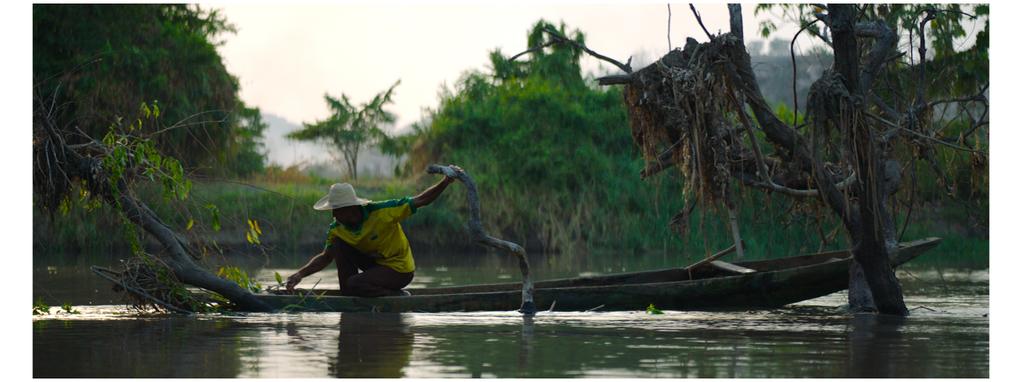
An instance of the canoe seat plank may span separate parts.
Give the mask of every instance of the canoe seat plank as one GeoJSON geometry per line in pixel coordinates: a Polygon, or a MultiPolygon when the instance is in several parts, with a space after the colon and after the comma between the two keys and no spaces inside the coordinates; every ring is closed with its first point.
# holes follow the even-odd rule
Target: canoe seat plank
{"type": "Polygon", "coordinates": [[[730,263],[718,260],[715,260],[710,263],[713,267],[734,273],[742,274],[755,273],[756,270],[740,266],[730,263]]]}

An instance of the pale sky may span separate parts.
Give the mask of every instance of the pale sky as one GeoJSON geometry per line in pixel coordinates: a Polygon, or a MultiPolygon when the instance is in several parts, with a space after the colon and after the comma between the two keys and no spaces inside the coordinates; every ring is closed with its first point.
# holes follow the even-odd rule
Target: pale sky
{"type": "MultiPolygon", "coordinates": [[[[327,92],[335,96],[345,93],[356,103],[362,103],[400,79],[391,109],[400,117],[396,125],[399,129],[419,120],[422,107],[436,107],[438,91],[443,83],[453,85],[465,70],[486,68],[489,51],[499,47],[506,56],[526,50],[526,35],[531,26],[541,18],[557,23],[563,20],[571,30],[577,28],[586,34],[587,44],[593,50],[623,62],[631,55],[643,55],[632,60],[647,63],[667,53],[667,3],[647,4],[471,5],[369,5],[365,4],[259,5],[234,4],[221,6],[225,16],[238,27],[238,33],[223,36],[225,43],[220,49],[228,70],[239,78],[242,98],[245,102],[295,123],[309,122],[329,115],[322,96],[327,92]]],[[[682,46],[687,36],[706,41],[686,3],[672,4],[671,41],[675,46],[682,46]]],[[[712,32],[729,29],[726,4],[697,4],[706,26],[712,32]]],[[[758,21],[753,15],[754,4],[745,4],[743,10],[747,40],[758,39],[758,21]]],[[[583,71],[601,73],[612,66],[586,56],[583,61],[583,71]]],[[[777,37],[791,36],[794,32],[782,30],[777,37]]],[[[808,48],[810,44],[807,37],[802,45],[808,48]]]]}

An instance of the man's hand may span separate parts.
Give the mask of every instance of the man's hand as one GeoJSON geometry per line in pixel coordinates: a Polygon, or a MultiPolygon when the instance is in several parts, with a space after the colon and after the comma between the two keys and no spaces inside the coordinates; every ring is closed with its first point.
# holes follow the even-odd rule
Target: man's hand
{"type": "MultiPolygon", "coordinates": [[[[459,175],[465,172],[463,169],[456,165],[450,165],[449,167],[457,174],[459,175]]],[[[445,180],[448,184],[452,183],[457,180],[457,178],[449,176],[445,176],[445,180]]]]}
{"type": "Polygon", "coordinates": [[[464,174],[464,170],[455,165],[448,165],[449,169],[454,172],[455,177],[447,175],[447,171],[440,171],[445,175],[443,180],[412,198],[413,206],[416,208],[422,207],[431,203],[447,188],[447,186],[455,181],[459,175],[464,174]]]}
{"type": "Polygon", "coordinates": [[[300,274],[296,273],[288,277],[285,286],[286,290],[290,293],[293,293],[295,286],[304,278],[300,274]]]}

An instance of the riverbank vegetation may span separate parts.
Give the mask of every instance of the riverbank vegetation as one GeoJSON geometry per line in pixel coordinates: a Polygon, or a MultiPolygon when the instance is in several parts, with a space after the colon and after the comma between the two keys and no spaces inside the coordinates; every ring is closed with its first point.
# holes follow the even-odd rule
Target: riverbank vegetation
{"type": "MultiPolygon", "coordinates": [[[[639,177],[646,163],[633,139],[621,89],[597,87],[593,75],[580,70],[584,33],[541,20],[527,33],[527,47],[544,45],[550,27],[578,44],[549,44],[547,48],[513,56],[494,50],[487,68],[469,70],[454,84],[441,90],[437,108],[427,111],[409,134],[380,140],[383,151],[407,158],[394,178],[320,179],[296,168],[267,167],[258,140],[264,128],[257,109],[247,107],[237,98],[237,80],[226,72],[215,50],[215,37],[232,29],[219,15],[187,6],[60,7],[36,5],[34,19],[39,36],[35,39],[35,75],[44,95],[61,85],[77,101],[65,111],[70,119],[86,115],[94,122],[80,124],[92,136],[144,100],[157,99],[166,121],[180,121],[160,131],[141,131],[169,155],[179,157],[194,181],[187,201],[164,203],[158,185],[138,187],[136,191],[169,226],[219,254],[239,254],[272,258],[304,258],[321,247],[330,217],[310,207],[336,181],[353,181],[361,197],[384,199],[413,195],[437,180],[423,171],[431,163],[454,163],[466,169],[478,183],[487,229],[545,257],[636,256],[671,254],[682,265],[732,244],[725,210],[697,209],[688,217],[674,215],[688,207],[679,196],[685,185],[678,176],[639,177]],[[254,220],[262,230],[257,244],[245,236],[254,220]],[[161,41],[157,47],[134,33],[132,27],[161,41]],[[118,88],[116,100],[98,96],[118,88]],[[85,22],[105,23],[109,26],[77,25],[85,22]],[[181,62],[181,51],[194,59],[181,62]],[[69,17],[77,22],[58,26],[69,17]],[[63,40],[68,34],[82,40],[63,40]],[[98,64],[88,60],[99,53],[98,64]]],[[[939,235],[945,240],[933,254],[918,261],[983,268],[988,263],[988,180],[985,166],[976,166],[981,158],[961,152],[941,151],[946,177],[939,178],[920,171],[902,186],[915,188],[912,197],[895,203],[896,220],[905,240],[939,235]]],[[[833,229],[840,224],[821,209],[759,193],[741,193],[737,204],[748,258],[777,257],[848,246],[844,233],[833,229]]],[[[128,252],[129,246],[119,233],[122,222],[108,205],[92,205],[46,213],[37,202],[33,218],[34,254],[71,261],[80,254],[128,252]]],[[[464,190],[453,186],[443,197],[405,222],[404,227],[416,251],[442,252],[481,251],[466,240],[463,226],[466,213],[464,190]]],[[[949,122],[944,135],[964,134],[968,126],[949,122]]]]}

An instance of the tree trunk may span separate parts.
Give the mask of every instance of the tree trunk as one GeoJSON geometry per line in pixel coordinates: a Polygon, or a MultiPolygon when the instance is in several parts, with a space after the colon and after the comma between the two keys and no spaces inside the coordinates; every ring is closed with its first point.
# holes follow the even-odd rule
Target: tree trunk
{"type": "Polygon", "coordinates": [[[247,290],[233,282],[216,276],[195,263],[188,252],[185,240],[160,220],[156,214],[143,203],[131,195],[127,184],[122,178],[116,186],[122,191],[116,192],[109,187],[107,181],[103,175],[100,160],[94,157],[82,156],[64,144],[63,140],[52,126],[52,120],[47,119],[43,122],[50,139],[58,145],[68,162],[62,166],[69,176],[80,178],[97,187],[97,195],[101,195],[110,205],[120,209],[131,222],[139,226],[158,240],[167,251],[163,258],[178,279],[184,283],[209,290],[220,294],[246,311],[272,311],[271,307],[263,303],[247,290]]]}
{"type": "MultiPolygon", "coordinates": [[[[862,268],[862,273],[869,288],[878,313],[906,316],[908,311],[904,303],[901,287],[890,265],[887,242],[884,237],[884,222],[893,220],[885,217],[890,214],[885,208],[886,190],[880,164],[882,153],[877,144],[871,128],[860,116],[862,110],[855,110],[850,119],[842,122],[850,126],[852,149],[856,171],[859,177],[858,225],[852,235],[854,243],[852,253],[856,261],[862,268]]],[[[845,86],[856,99],[863,100],[864,91],[859,85],[858,47],[853,24],[855,13],[854,5],[844,4],[829,4],[834,51],[834,67],[843,77],[845,86]]],[[[853,273],[849,288],[858,287],[860,280],[854,280],[858,273],[853,273]]]]}
{"type": "Polygon", "coordinates": [[[349,173],[353,180],[357,180],[357,157],[359,151],[357,147],[349,153],[345,153],[345,160],[349,173]]]}
{"type": "Polygon", "coordinates": [[[234,282],[218,277],[196,264],[186,250],[181,238],[162,222],[147,206],[125,192],[121,194],[117,201],[125,215],[130,220],[155,237],[167,250],[167,254],[164,259],[174,273],[181,282],[215,292],[225,297],[242,309],[248,311],[272,311],[273,309],[258,299],[252,294],[234,282]]]}

